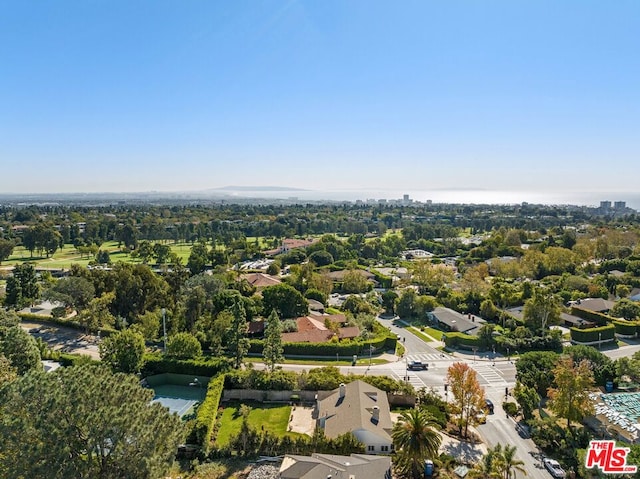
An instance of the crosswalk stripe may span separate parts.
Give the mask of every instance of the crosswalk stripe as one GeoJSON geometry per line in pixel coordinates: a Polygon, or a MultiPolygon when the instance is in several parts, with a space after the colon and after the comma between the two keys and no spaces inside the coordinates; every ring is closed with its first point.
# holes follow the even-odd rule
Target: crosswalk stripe
{"type": "Polygon", "coordinates": [[[413,354],[408,356],[408,360],[431,361],[441,359],[443,358],[441,356],[437,354],[424,353],[422,354],[413,354]]]}
{"type": "MultiPolygon", "coordinates": [[[[426,387],[426,385],[418,376],[407,371],[409,382],[415,389],[418,389],[426,387]]],[[[401,381],[405,381],[405,377],[403,373],[402,376],[397,370],[391,370],[392,374],[394,375],[396,379],[401,381]]]]}
{"type": "Polygon", "coordinates": [[[490,384],[498,384],[503,385],[507,383],[503,377],[491,366],[482,364],[483,365],[474,365],[472,366],[475,371],[480,376],[486,381],[490,384]]]}

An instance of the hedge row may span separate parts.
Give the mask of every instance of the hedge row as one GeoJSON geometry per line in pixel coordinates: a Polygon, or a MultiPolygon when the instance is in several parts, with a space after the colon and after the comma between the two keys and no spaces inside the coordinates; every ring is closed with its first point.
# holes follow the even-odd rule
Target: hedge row
{"type": "Polygon", "coordinates": [[[586,310],[572,305],[571,310],[571,314],[580,318],[594,322],[600,325],[605,325],[612,321],[610,317],[604,314],[592,311],[586,310]]]}
{"type": "Polygon", "coordinates": [[[89,363],[94,362],[98,364],[99,360],[93,360],[90,356],[86,355],[75,354],[69,353],[60,353],[56,360],[64,367],[70,367],[89,363]]]}
{"type": "Polygon", "coordinates": [[[213,377],[230,370],[230,362],[225,358],[208,358],[184,360],[164,357],[156,353],[154,354],[144,354],[143,376],[147,376],[164,373],[187,374],[189,375],[213,377]]]}
{"type": "Polygon", "coordinates": [[[388,276],[385,275],[376,270],[372,270],[371,273],[374,274],[376,280],[382,288],[388,289],[392,287],[392,277],[388,276]]]}
{"type": "Polygon", "coordinates": [[[223,392],[225,379],[225,375],[220,375],[209,382],[206,396],[202,403],[198,409],[194,425],[188,439],[188,443],[200,445],[206,454],[209,450],[212,439],[212,435],[216,421],[219,406],[223,392]]]}
{"type": "Polygon", "coordinates": [[[603,341],[609,341],[615,339],[615,326],[611,323],[610,325],[593,328],[579,329],[574,327],[570,328],[571,334],[571,339],[579,343],[585,343],[603,341]]]}
{"type": "Polygon", "coordinates": [[[615,328],[615,333],[626,336],[631,336],[636,335],[639,330],[640,326],[640,322],[636,321],[612,321],[615,328]]]}
{"type": "MultiPolygon", "coordinates": [[[[57,318],[50,316],[46,316],[30,313],[16,313],[21,320],[34,321],[41,323],[66,327],[83,331],[87,329],[77,321],[72,319],[57,318]]],[[[107,327],[101,327],[99,330],[101,337],[106,337],[118,331],[114,329],[107,327]]]]}
{"type": "MultiPolygon", "coordinates": [[[[388,336],[380,336],[373,339],[360,342],[340,342],[334,343],[330,342],[320,343],[284,343],[283,346],[285,356],[289,355],[310,356],[333,356],[338,355],[342,356],[355,355],[368,355],[371,345],[375,352],[380,351],[395,350],[397,338],[388,336]]],[[[263,349],[263,340],[251,340],[250,347],[250,353],[257,354],[261,354],[263,349]]]]}
{"type": "Polygon", "coordinates": [[[460,347],[466,349],[471,349],[476,348],[480,349],[480,338],[476,336],[468,335],[463,333],[457,332],[448,332],[443,335],[443,338],[446,346],[449,347],[456,348],[460,347]]]}

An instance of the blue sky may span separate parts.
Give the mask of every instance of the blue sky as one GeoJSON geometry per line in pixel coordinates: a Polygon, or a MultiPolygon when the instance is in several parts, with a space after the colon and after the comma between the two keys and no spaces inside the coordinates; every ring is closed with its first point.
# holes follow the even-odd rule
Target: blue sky
{"type": "Polygon", "coordinates": [[[550,192],[581,191],[637,191],[636,169],[640,153],[640,3],[636,1],[546,0],[402,1],[348,0],[64,1],[0,0],[0,191],[15,193],[196,190],[231,185],[274,185],[319,189],[392,189],[405,191],[456,188],[550,192]]]}

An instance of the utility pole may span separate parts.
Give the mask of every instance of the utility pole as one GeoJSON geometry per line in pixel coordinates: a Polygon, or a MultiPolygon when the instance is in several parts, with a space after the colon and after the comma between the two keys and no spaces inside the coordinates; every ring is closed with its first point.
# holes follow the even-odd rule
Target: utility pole
{"type": "Polygon", "coordinates": [[[166,354],[167,341],[166,324],[166,309],[162,307],[161,311],[162,315],[163,329],[164,349],[164,354],[166,354]]]}

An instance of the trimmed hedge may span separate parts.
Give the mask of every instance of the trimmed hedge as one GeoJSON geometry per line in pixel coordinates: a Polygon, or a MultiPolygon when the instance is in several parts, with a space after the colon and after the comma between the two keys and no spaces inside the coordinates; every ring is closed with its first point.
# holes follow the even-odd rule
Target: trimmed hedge
{"type": "Polygon", "coordinates": [[[60,353],[57,361],[64,367],[70,367],[90,363],[98,363],[99,361],[93,359],[87,355],[74,354],[68,353],[60,353]]]}
{"type": "MultiPolygon", "coordinates": [[[[66,327],[79,330],[84,332],[86,328],[77,321],[70,319],[56,318],[52,316],[46,316],[30,313],[16,313],[21,320],[31,320],[40,323],[66,327]]],[[[99,330],[101,336],[106,337],[116,332],[116,329],[107,327],[101,327],[99,330]]]]}
{"type": "MultiPolygon", "coordinates": [[[[337,354],[341,356],[369,354],[369,347],[372,346],[375,351],[395,350],[397,338],[389,336],[381,336],[370,340],[354,342],[340,342],[334,343],[330,342],[320,343],[283,343],[284,355],[313,356],[329,356],[333,357],[337,354]]],[[[255,354],[261,354],[263,349],[263,340],[251,340],[249,352],[255,354]]]]}
{"type": "Polygon", "coordinates": [[[206,396],[199,408],[196,415],[195,423],[188,439],[188,443],[197,444],[202,448],[205,453],[209,451],[213,437],[212,436],[216,422],[217,414],[223,392],[225,380],[225,375],[220,375],[209,382],[206,396]]]}
{"type": "Polygon", "coordinates": [[[612,321],[615,328],[615,333],[626,336],[632,336],[637,334],[639,326],[640,326],[640,322],[636,321],[612,321]]]}
{"type": "Polygon", "coordinates": [[[571,306],[571,314],[580,318],[594,322],[601,326],[609,323],[612,318],[604,314],[600,313],[579,308],[580,307],[571,306]]]}
{"type": "Polygon", "coordinates": [[[370,272],[375,275],[375,280],[379,283],[382,288],[388,289],[392,287],[392,277],[383,274],[374,269],[370,272]]]}
{"type": "Polygon", "coordinates": [[[164,373],[188,374],[189,375],[213,377],[230,370],[230,362],[225,358],[205,358],[186,360],[165,357],[156,353],[157,354],[144,354],[143,376],[147,376],[164,373]]]}
{"type": "Polygon", "coordinates": [[[456,348],[460,347],[466,349],[471,349],[476,348],[480,349],[481,343],[480,338],[476,336],[468,335],[463,333],[457,332],[447,332],[443,334],[446,347],[456,348]]]}
{"type": "Polygon", "coordinates": [[[594,328],[580,329],[574,327],[570,328],[572,340],[579,343],[586,343],[602,341],[609,341],[615,339],[615,326],[612,324],[594,328]]]}

